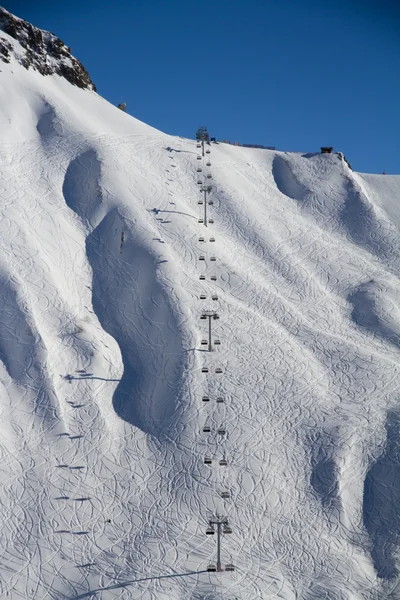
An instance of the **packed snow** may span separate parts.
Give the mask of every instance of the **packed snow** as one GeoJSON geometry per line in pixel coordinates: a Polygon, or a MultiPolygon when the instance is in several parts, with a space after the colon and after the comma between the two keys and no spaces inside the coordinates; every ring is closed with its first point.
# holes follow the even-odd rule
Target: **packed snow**
{"type": "Polygon", "coordinates": [[[56,75],[45,77],[12,61],[0,66],[0,199],[1,203],[0,418],[0,597],[5,599],[244,600],[372,600],[399,597],[400,533],[400,235],[400,177],[352,173],[341,155],[289,153],[212,144],[203,158],[195,141],[166,135],[118,110],[92,91],[82,90],[56,75]],[[222,572],[206,572],[216,561],[216,535],[205,534],[211,516],[226,516],[233,534],[222,534],[222,572]],[[205,228],[198,181],[212,184],[207,215],[214,221],[205,228]],[[216,312],[220,318],[212,321],[213,352],[207,352],[208,320],[199,318],[204,310],[216,312]],[[232,562],[235,572],[224,570],[232,562]]]}

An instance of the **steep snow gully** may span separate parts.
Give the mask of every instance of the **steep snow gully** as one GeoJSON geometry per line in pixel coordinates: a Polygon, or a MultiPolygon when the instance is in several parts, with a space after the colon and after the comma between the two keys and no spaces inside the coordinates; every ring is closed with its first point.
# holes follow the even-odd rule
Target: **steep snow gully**
{"type": "Polygon", "coordinates": [[[76,88],[61,78],[28,71],[11,59],[0,75],[0,233],[0,415],[0,527],[0,598],[195,600],[237,599],[372,600],[400,597],[399,575],[400,321],[400,210],[400,177],[353,174],[339,155],[299,154],[212,144],[203,151],[195,141],[165,135],[117,110],[93,92],[76,88]],[[217,564],[217,534],[205,535],[211,521],[221,520],[221,571],[206,571],[217,564]]]}

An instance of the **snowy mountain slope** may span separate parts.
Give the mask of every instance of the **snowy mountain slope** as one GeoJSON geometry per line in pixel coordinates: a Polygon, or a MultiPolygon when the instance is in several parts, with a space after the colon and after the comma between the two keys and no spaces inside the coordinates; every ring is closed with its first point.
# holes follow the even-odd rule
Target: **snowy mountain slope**
{"type": "Polygon", "coordinates": [[[338,155],[301,155],[212,144],[209,169],[193,141],[167,136],[117,110],[91,91],[78,89],[57,75],[45,77],[12,59],[0,72],[0,125],[1,275],[0,348],[1,598],[256,599],[356,600],[400,597],[397,587],[400,479],[398,475],[399,403],[399,243],[398,177],[354,174],[338,155]],[[233,532],[222,539],[222,563],[234,562],[236,572],[203,572],[216,558],[216,537],[204,535],[212,514],[226,515],[233,532]],[[203,211],[197,178],[212,173],[212,225],[198,223],[203,211]],[[221,318],[213,323],[212,337],[222,342],[209,354],[200,343],[207,337],[207,322],[199,318],[204,309],[216,310],[221,318]]]}

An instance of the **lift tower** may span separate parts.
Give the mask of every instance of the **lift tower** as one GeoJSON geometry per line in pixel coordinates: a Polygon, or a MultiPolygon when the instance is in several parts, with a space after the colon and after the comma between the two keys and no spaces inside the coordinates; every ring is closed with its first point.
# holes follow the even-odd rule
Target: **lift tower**
{"type": "MultiPolygon", "coordinates": [[[[226,517],[220,517],[216,516],[211,518],[206,532],[207,535],[211,535],[215,534],[215,525],[217,529],[217,563],[216,568],[212,569],[210,565],[209,570],[215,570],[218,572],[222,572],[221,557],[221,533],[227,534],[231,534],[232,530],[230,526],[226,517]]],[[[233,571],[234,569],[233,565],[229,564],[230,565],[226,565],[226,570],[233,571]]]]}
{"type": "MultiPolygon", "coordinates": [[[[212,187],[210,184],[206,184],[201,186],[200,191],[204,193],[204,224],[207,228],[207,194],[211,193],[212,187]]],[[[210,203],[212,203],[211,200],[210,203]]]]}
{"type": "Polygon", "coordinates": [[[209,332],[208,347],[208,351],[211,353],[212,349],[211,324],[212,320],[218,320],[219,316],[217,312],[213,311],[209,311],[205,310],[207,311],[203,311],[200,318],[204,320],[208,318],[209,322],[209,332]]]}
{"type": "Polygon", "coordinates": [[[200,126],[197,131],[196,134],[196,140],[201,143],[202,153],[203,158],[205,154],[204,142],[210,143],[209,142],[209,134],[206,127],[204,126],[200,126]]]}

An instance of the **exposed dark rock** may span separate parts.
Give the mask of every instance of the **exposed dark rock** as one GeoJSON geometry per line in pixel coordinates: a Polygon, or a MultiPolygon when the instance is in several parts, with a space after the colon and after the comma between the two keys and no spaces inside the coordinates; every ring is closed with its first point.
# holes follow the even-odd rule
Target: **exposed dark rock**
{"type": "Polygon", "coordinates": [[[336,154],[338,155],[340,159],[344,161],[351,170],[352,170],[352,168],[349,162],[346,158],[342,152],[337,152],[336,154]]]}
{"type": "Polygon", "coordinates": [[[27,69],[32,68],[44,75],[58,74],[66,79],[71,83],[81,88],[96,91],[96,88],[85,68],[76,58],[71,55],[70,48],[52,33],[36,28],[29,23],[16,17],[0,6],[0,59],[4,62],[10,62],[10,58],[13,47],[6,37],[1,35],[4,32],[19,42],[24,52],[16,51],[14,54],[19,63],[27,69]]]}
{"type": "Polygon", "coordinates": [[[0,36],[0,59],[4,62],[9,63],[10,61],[10,54],[12,49],[12,45],[4,39],[3,40],[0,36]]]}

